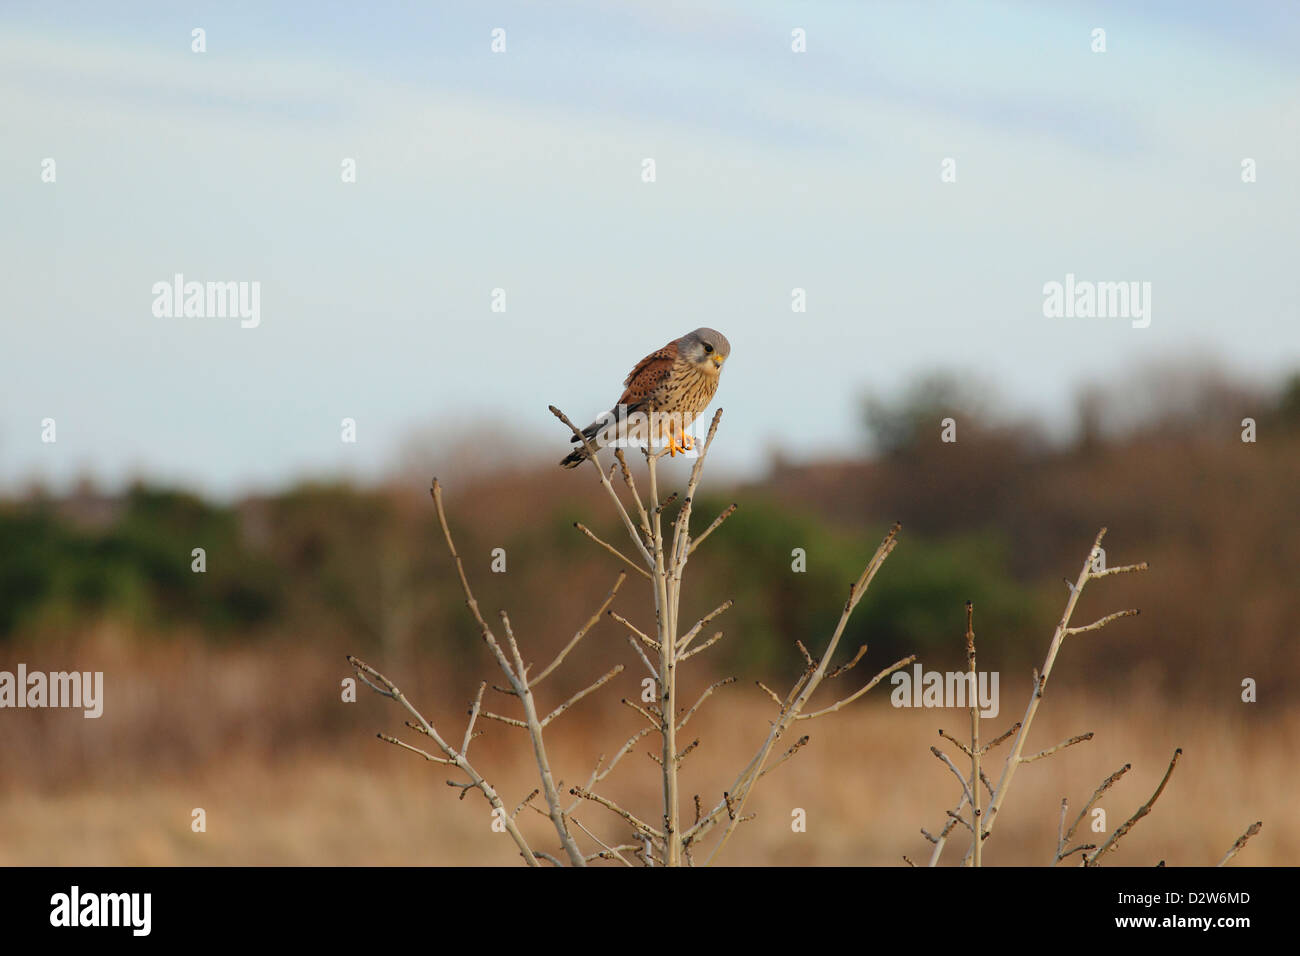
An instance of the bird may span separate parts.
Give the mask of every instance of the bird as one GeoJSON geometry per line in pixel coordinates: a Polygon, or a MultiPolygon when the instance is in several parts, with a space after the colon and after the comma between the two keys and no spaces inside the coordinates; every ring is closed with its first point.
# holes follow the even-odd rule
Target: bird
{"type": "MultiPolygon", "coordinates": [[[[597,450],[615,442],[662,442],[667,437],[671,456],[691,450],[694,441],[684,431],[708,405],[717,390],[723,365],[730,353],[730,343],[722,333],[712,328],[702,327],[686,334],[641,359],[623,382],[625,388],[615,407],[582,430],[582,434],[597,450]]],[[[576,434],[571,440],[579,446],[559,463],[565,468],[576,468],[591,455],[576,434]]]]}

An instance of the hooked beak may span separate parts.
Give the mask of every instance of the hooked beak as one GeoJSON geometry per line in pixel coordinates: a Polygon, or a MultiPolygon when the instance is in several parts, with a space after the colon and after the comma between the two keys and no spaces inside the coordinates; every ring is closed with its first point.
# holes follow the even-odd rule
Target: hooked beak
{"type": "Polygon", "coordinates": [[[716,369],[720,369],[725,359],[724,357],[716,354],[711,356],[711,361],[716,369]]]}

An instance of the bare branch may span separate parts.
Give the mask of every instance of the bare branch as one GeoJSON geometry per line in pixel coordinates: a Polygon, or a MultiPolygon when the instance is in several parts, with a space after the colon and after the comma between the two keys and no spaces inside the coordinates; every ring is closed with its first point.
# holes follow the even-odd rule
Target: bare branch
{"type": "Polygon", "coordinates": [[[755,680],[755,684],[767,694],[777,705],[783,711],[786,703],[773,691],[760,681],[755,680]]]}
{"type": "Polygon", "coordinates": [[[810,738],[807,734],[801,737],[778,758],[763,770],[759,775],[760,778],[773,770],[798,752],[801,748],[807,744],[810,738]]]}
{"type": "MultiPolygon", "coordinates": [[[[736,802],[742,809],[777,740],[791,725],[820,683],[838,647],[849,618],[882,565],[896,545],[901,523],[895,523],[883,540],[857,580],[851,585],[837,625],[821,656],[819,664],[812,671],[804,673],[797,681],[786,706],[777,720],[773,721],[767,737],[755,755],[741,771],[729,792],[734,795],[736,802]]],[[[682,840],[686,844],[698,841],[720,820],[722,804],[713,808],[699,823],[691,827],[682,840]]],[[[729,823],[705,862],[711,863],[718,856],[735,828],[737,814],[728,806],[729,823]]]]}
{"type": "Polygon", "coordinates": [[[947,809],[946,814],[954,821],[963,826],[969,831],[973,833],[973,831],[970,823],[957,813],[947,809]]]}
{"type": "Polygon", "coordinates": [[[1181,748],[1177,748],[1175,752],[1161,782],[1151,797],[1133,816],[1114,832],[1106,842],[1090,856],[1085,857],[1085,865],[1092,866],[1096,865],[1099,858],[1113,849],[1118,842],[1138,821],[1149,813],[1156,801],[1162,793],[1182,753],[1181,748]]]}
{"type": "Polygon", "coordinates": [[[622,584],[626,579],[626,574],[621,571],[613,586],[600,606],[575,634],[574,636],[551,663],[535,678],[529,683],[535,688],[560,665],[568,654],[599,620],[612,602],[622,584]]]}
{"type": "Polygon", "coordinates": [[[624,482],[632,494],[638,513],[643,543],[651,541],[651,533],[647,511],[645,506],[637,489],[622,448],[616,448],[614,453],[621,470],[624,482]]]}
{"type": "Polygon", "coordinates": [[[1080,844],[1063,851],[1058,857],[1058,861],[1063,860],[1074,853],[1082,851],[1085,852],[1096,848],[1096,844],[1080,844]]]}
{"type": "MultiPolygon", "coordinates": [[[[613,502],[631,538],[636,545],[647,567],[653,566],[653,560],[645,543],[640,536],[626,508],[597,460],[596,450],[582,433],[563,412],[554,406],[548,406],[549,410],[573,431],[586,450],[609,496],[613,502]]],[[[640,507],[640,498],[637,503],[640,507]]]]}
{"type": "Polygon", "coordinates": [[[1115,620],[1126,617],[1140,615],[1140,609],[1132,608],[1109,614],[1098,620],[1088,625],[1077,627],[1066,628],[1065,635],[1071,635],[1099,629],[1115,620]]]}
{"type": "Polygon", "coordinates": [[[863,658],[868,649],[868,645],[864,644],[859,647],[857,652],[852,659],[836,668],[836,669],[827,674],[826,679],[833,679],[850,670],[863,658]]]}
{"type": "Polygon", "coordinates": [[[640,820],[624,808],[605,798],[581,787],[572,787],[569,792],[574,795],[595,802],[620,815],[642,833],[660,840],[664,839],[664,834],[640,820]]]}
{"type": "MultiPolygon", "coordinates": [[[[358,675],[366,675],[382,685],[385,694],[398,702],[420,725],[427,736],[433,739],[442,753],[470,778],[471,785],[479,789],[493,808],[501,810],[504,817],[504,806],[495,789],[480,775],[467,758],[455,751],[438,733],[435,727],[413,706],[390,680],[366,663],[348,654],[347,659],[358,675]]],[[[539,865],[537,856],[531,849],[512,819],[507,818],[504,822],[507,832],[515,843],[528,865],[535,867],[539,865]]]]}
{"type": "Polygon", "coordinates": [[[525,807],[530,805],[531,801],[541,793],[540,788],[534,788],[515,809],[511,816],[512,818],[516,817],[525,807]]]}
{"type": "Polygon", "coordinates": [[[1079,743],[1090,740],[1094,737],[1094,732],[1088,732],[1084,734],[1075,736],[1052,747],[1027,757],[1020,758],[1022,763],[1026,763],[1050,756],[1059,751],[1079,743]]]}
{"type": "Polygon", "coordinates": [[[1131,769],[1131,764],[1127,763],[1124,766],[1104,780],[1099,786],[1065,833],[1064,838],[1059,842],[1062,846],[1072,837],[1079,825],[1091,809],[1110,788],[1125,774],[1131,769]]]}
{"type": "Polygon", "coordinates": [[[1061,852],[1064,848],[1066,840],[1065,829],[1065,821],[1068,810],[1068,799],[1062,797],[1058,825],[1058,836],[1057,851],[1054,859],[1054,863],[1061,858],[1061,852]]]}
{"type": "Polygon", "coordinates": [[[618,664],[591,685],[575,694],[568,700],[556,708],[540,722],[543,728],[574,704],[603,685],[615,676],[623,671],[623,665],[618,664]]]}
{"type": "Polygon", "coordinates": [[[1141,562],[1137,564],[1111,568],[1100,571],[1092,571],[1089,576],[1090,580],[1118,574],[1149,570],[1148,562],[1141,562]]]}
{"type": "Polygon", "coordinates": [[[945,763],[957,778],[961,782],[966,800],[974,804],[973,797],[968,784],[960,771],[946,755],[935,747],[931,745],[930,749],[931,753],[945,763]]]}
{"type": "Polygon", "coordinates": [[[1017,721],[1014,725],[1005,732],[990,741],[981,748],[981,753],[986,753],[994,747],[1003,742],[1016,732],[1021,727],[1021,722],[1017,721]]]}
{"type": "Polygon", "coordinates": [[[443,504],[441,487],[436,478],[432,481],[431,494],[448,549],[452,557],[466,597],[466,602],[480,628],[481,635],[496,659],[498,664],[513,684],[513,672],[491,629],[482,615],[465,573],[463,563],[455,547],[445,513],[443,504]]]}
{"type": "Polygon", "coordinates": [[[659,650],[659,643],[638,629],[629,621],[617,613],[611,610],[607,612],[610,617],[622,624],[648,646],[655,650],[659,650]]]}
{"type": "Polygon", "coordinates": [[[469,745],[475,735],[473,733],[474,726],[479,715],[483,696],[487,685],[487,681],[482,681],[469,712],[469,717],[461,749],[462,755],[467,754],[469,745]]]}
{"type": "Polygon", "coordinates": [[[735,682],[737,677],[728,677],[715,682],[708,687],[697,701],[685,714],[677,725],[677,730],[681,730],[686,724],[690,718],[713,692],[715,690],[721,687],[735,682]]]}
{"type": "Polygon", "coordinates": [[[939,837],[935,837],[922,827],[921,832],[928,840],[935,845],[927,865],[929,867],[936,867],[951,831],[956,826],[956,822],[951,818],[959,816],[963,808],[969,804],[965,791],[957,805],[952,812],[945,811],[949,818],[942,830],[939,837]]]}
{"type": "Polygon", "coordinates": [[[964,743],[941,729],[937,732],[943,738],[948,740],[954,744],[968,757],[972,756],[970,747],[964,743]]]}
{"type": "Polygon", "coordinates": [[[704,643],[683,654],[679,654],[678,659],[679,663],[707,649],[723,637],[723,631],[718,631],[704,643]]]}
{"type": "Polygon", "coordinates": [[[643,577],[649,580],[650,576],[647,570],[634,562],[615,547],[606,542],[580,522],[574,522],[574,527],[604,549],[626,564],[643,577]]]}
{"type": "Polygon", "coordinates": [[[1262,827],[1262,821],[1257,821],[1250,826],[1234,844],[1216,866],[1221,868],[1230,861],[1246,844],[1252,837],[1259,833],[1262,827]]]}
{"type": "Polygon", "coordinates": [[[795,719],[800,720],[816,718],[839,710],[861,697],[872,689],[885,677],[897,670],[912,663],[916,660],[916,655],[911,655],[896,662],[878,673],[865,685],[857,692],[842,700],[819,711],[797,715],[795,719]]]}
{"type": "Polygon", "coordinates": [[[512,726],[528,729],[528,724],[524,721],[499,715],[493,712],[487,711],[481,711],[481,715],[485,718],[497,721],[512,726]]]}
{"type": "MultiPolygon", "coordinates": [[[[600,755],[586,785],[582,789],[589,790],[609,776],[620,761],[642,737],[651,732],[655,728],[643,728],[629,738],[602,771],[601,766],[604,761],[604,754],[600,755]]],[[[568,808],[565,812],[570,815],[581,802],[581,798],[577,798],[568,808]]]]}
{"type": "Polygon", "coordinates": [[[511,681],[516,695],[523,697],[529,689],[527,670],[522,658],[507,612],[503,609],[499,613],[516,668],[515,673],[517,679],[511,681]]]}
{"type": "Polygon", "coordinates": [[[617,859],[626,866],[631,867],[631,863],[624,858],[619,851],[624,850],[636,850],[640,848],[635,844],[621,845],[617,847],[612,847],[604,843],[589,830],[578,820],[572,817],[569,819],[602,848],[602,852],[587,855],[586,859],[589,862],[595,859],[617,859]]]}
{"type": "Polygon", "coordinates": [[[657,730],[660,728],[660,721],[627,697],[620,698],[620,702],[631,708],[643,716],[650,724],[650,729],[657,730]]]}
{"type": "Polygon", "coordinates": [[[795,643],[805,660],[806,667],[810,670],[815,668],[816,664],[807,648],[800,640],[796,640],[795,643]]]}
{"type": "Polygon", "coordinates": [[[357,673],[364,683],[377,693],[383,696],[391,699],[395,699],[395,694],[373,682],[364,672],[358,670],[357,673]]]}
{"type": "Polygon", "coordinates": [[[645,666],[650,675],[655,681],[657,685],[661,679],[658,671],[652,663],[636,639],[632,634],[624,635],[628,642],[645,666]]]}
{"type": "Polygon", "coordinates": [[[687,648],[691,642],[710,621],[733,606],[733,600],[728,599],[697,622],[677,643],[677,650],[679,654],[687,648]]]}
{"type": "Polygon", "coordinates": [[[389,743],[423,756],[427,760],[453,766],[457,765],[455,761],[450,759],[435,756],[421,749],[406,743],[397,738],[381,733],[377,733],[377,737],[389,743]]]}
{"type": "MultiPolygon", "coordinates": [[[[1041,670],[1034,669],[1034,689],[995,790],[982,826],[987,837],[996,825],[998,812],[1005,800],[1018,767],[1026,761],[1022,759],[1023,750],[1057,656],[1064,641],[1071,632],[1070,621],[1084,586],[1094,578],[1124,571],[1146,569],[1146,563],[1112,569],[1106,572],[1094,572],[1093,567],[1107,529],[1101,527],[1074,583],[1066,582],[1070,592],[1061,618],[1056,627],[1041,670]]],[[[1080,630],[1087,630],[1103,626],[1108,619],[1104,618],[1080,630]]],[[[1127,616],[1127,612],[1123,612],[1118,616],[1127,616]]]]}
{"type": "Polygon", "coordinates": [[[736,503],[732,503],[697,537],[691,541],[687,554],[691,554],[710,535],[728,518],[736,511],[738,506],[736,503]]]}

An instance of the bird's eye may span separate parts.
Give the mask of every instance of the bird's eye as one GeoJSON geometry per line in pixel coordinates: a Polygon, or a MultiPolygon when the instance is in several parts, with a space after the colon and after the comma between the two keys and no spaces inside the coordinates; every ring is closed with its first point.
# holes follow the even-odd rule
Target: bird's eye
{"type": "Polygon", "coordinates": [[[714,347],[710,344],[705,344],[704,347],[706,354],[712,353],[714,351],[714,347]]]}

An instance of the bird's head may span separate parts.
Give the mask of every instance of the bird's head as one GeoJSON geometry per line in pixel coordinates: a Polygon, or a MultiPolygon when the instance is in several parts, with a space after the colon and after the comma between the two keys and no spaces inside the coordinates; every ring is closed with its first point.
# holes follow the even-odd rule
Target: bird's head
{"type": "Polygon", "coordinates": [[[711,374],[717,375],[730,353],[730,343],[723,334],[713,329],[705,327],[694,330],[678,340],[679,353],[688,361],[711,374]]]}

